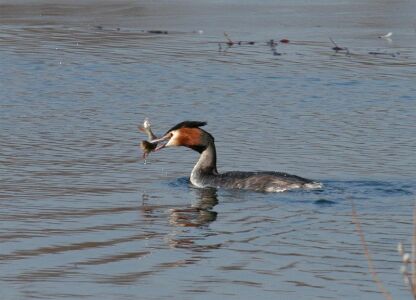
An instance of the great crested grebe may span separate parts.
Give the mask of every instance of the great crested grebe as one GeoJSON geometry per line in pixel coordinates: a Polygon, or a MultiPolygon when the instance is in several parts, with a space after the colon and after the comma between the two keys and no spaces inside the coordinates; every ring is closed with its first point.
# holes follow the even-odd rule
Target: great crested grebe
{"type": "Polygon", "coordinates": [[[216,150],[213,135],[200,128],[208,123],[204,122],[192,121],[185,121],[176,125],[167,131],[163,137],[151,140],[152,144],[162,143],[153,149],[156,151],[166,147],[179,146],[184,146],[192,149],[200,153],[199,159],[192,171],[190,178],[191,183],[196,186],[201,188],[208,187],[221,188],[244,189],[265,192],[280,192],[292,189],[297,189],[301,188],[308,189],[318,188],[323,187],[321,183],[286,173],[266,171],[264,172],[243,172],[235,171],[222,173],[218,173],[216,163],[216,150]]]}

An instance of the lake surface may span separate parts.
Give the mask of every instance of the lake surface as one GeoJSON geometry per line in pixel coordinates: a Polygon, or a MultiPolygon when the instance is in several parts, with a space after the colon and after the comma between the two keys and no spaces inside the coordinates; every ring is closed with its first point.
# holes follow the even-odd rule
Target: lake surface
{"type": "Polygon", "coordinates": [[[396,299],[411,299],[399,270],[401,263],[395,247],[400,240],[410,249],[413,209],[416,198],[416,22],[414,1],[259,1],[76,1],[65,5],[58,1],[6,1],[0,1],[0,288],[2,299],[285,299],[383,299],[368,273],[367,261],[351,216],[351,206],[354,201],[378,275],[396,299]],[[324,189],[267,194],[234,190],[197,189],[190,185],[188,177],[198,154],[188,149],[168,149],[152,154],[144,165],[138,143],[146,137],[136,129],[148,116],[157,135],[183,120],[207,120],[206,130],[215,135],[219,160],[219,170],[262,170],[283,171],[324,182],[324,189]],[[291,42],[270,46],[270,39],[278,41],[285,38],[291,42]],[[334,52],[330,37],[345,51],[334,52]],[[224,31],[235,44],[227,47],[224,31]],[[391,39],[377,37],[393,31],[391,39]]]}

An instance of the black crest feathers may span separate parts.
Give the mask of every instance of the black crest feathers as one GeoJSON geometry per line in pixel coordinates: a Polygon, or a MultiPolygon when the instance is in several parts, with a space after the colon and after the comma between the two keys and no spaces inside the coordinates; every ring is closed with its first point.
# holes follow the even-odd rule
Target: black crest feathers
{"type": "Polygon", "coordinates": [[[206,122],[194,121],[184,121],[180,123],[179,123],[171,128],[166,132],[166,134],[170,132],[171,131],[176,130],[182,128],[198,128],[206,125],[207,124],[206,122]]]}

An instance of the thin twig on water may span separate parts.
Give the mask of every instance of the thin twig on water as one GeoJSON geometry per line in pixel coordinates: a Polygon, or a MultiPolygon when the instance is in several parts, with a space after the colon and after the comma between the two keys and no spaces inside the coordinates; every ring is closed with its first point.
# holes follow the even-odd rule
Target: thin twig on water
{"type": "Polygon", "coordinates": [[[361,227],[361,224],[358,216],[356,212],[355,205],[352,199],[351,198],[352,208],[352,218],[353,222],[355,225],[356,230],[359,235],[362,246],[364,250],[364,253],[367,259],[368,265],[369,270],[373,280],[376,284],[378,288],[383,295],[387,300],[391,300],[393,299],[390,293],[387,291],[382,282],[379,278],[377,273],[375,270],[373,260],[365,239],[364,233],[361,227]]]}

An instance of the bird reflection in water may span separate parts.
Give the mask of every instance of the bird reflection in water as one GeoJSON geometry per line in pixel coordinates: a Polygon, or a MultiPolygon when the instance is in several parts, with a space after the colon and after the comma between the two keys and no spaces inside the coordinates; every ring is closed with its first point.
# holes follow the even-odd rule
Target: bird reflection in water
{"type": "Polygon", "coordinates": [[[150,222],[159,219],[161,215],[161,210],[167,209],[165,207],[170,207],[168,211],[168,217],[169,223],[175,226],[186,227],[199,227],[206,226],[217,219],[217,212],[211,210],[218,204],[217,191],[215,188],[199,188],[197,189],[192,189],[196,194],[196,202],[188,207],[178,208],[172,208],[172,206],[150,205],[148,202],[150,197],[147,193],[142,194],[142,203],[140,210],[146,221],[150,222]]]}
{"type": "Polygon", "coordinates": [[[189,207],[183,208],[174,208],[169,210],[169,223],[175,226],[186,227],[198,227],[205,226],[212,222],[216,220],[217,216],[217,212],[212,210],[214,206],[218,204],[217,194],[217,190],[213,188],[206,188],[202,189],[194,189],[197,194],[197,200],[194,204],[189,207]]]}
{"type": "MultiPolygon", "coordinates": [[[[196,202],[189,206],[180,208],[174,208],[170,207],[168,210],[168,221],[175,228],[166,235],[164,239],[169,246],[173,248],[192,249],[193,251],[200,252],[210,251],[221,247],[220,243],[211,244],[207,243],[200,244],[198,241],[205,239],[205,230],[198,231],[197,236],[194,235],[195,231],[190,232],[184,228],[199,228],[204,229],[212,222],[216,220],[218,214],[212,209],[218,204],[217,191],[215,188],[191,189],[196,195],[196,202]]],[[[155,225],[162,215],[167,216],[161,213],[162,208],[166,213],[165,207],[157,206],[152,206],[148,204],[149,195],[143,193],[141,211],[147,222],[155,225]]],[[[183,263],[194,263],[198,258],[195,257],[183,263]]]]}
{"type": "MultiPolygon", "coordinates": [[[[222,244],[220,243],[209,243],[209,237],[212,233],[208,234],[209,231],[204,230],[194,231],[187,230],[184,228],[197,228],[204,229],[212,222],[216,220],[218,214],[212,209],[218,204],[217,191],[215,188],[204,188],[202,189],[193,189],[197,195],[197,201],[191,207],[185,208],[178,208],[170,209],[169,214],[169,222],[176,228],[164,238],[171,248],[187,249],[197,253],[207,252],[221,248],[222,244]],[[184,229],[179,229],[180,227],[184,229]]],[[[193,264],[201,259],[200,254],[184,260],[184,264],[193,264]]]]}

